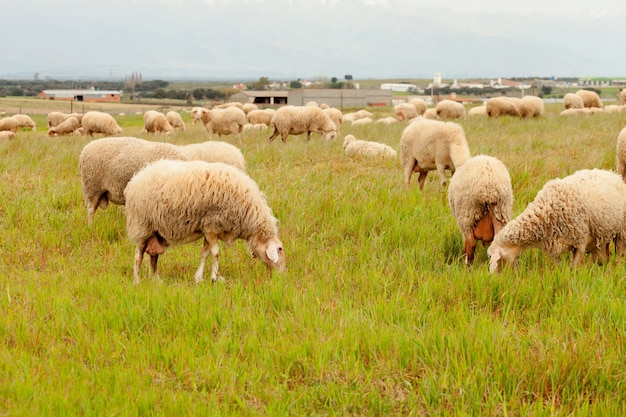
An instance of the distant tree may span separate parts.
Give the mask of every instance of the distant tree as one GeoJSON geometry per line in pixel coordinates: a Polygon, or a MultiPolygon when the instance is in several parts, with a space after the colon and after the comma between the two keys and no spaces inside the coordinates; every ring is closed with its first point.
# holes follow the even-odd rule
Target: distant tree
{"type": "Polygon", "coordinates": [[[290,82],[290,88],[295,89],[302,88],[302,85],[299,80],[295,80],[290,82]]]}
{"type": "Polygon", "coordinates": [[[350,74],[346,74],[344,77],[344,79],[348,81],[353,80],[353,76],[350,74]]]}
{"type": "Polygon", "coordinates": [[[331,83],[337,83],[337,77],[332,77],[331,79],[331,83]]]}
{"type": "Polygon", "coordinates": [[[259,81],[252,83],[252,88],[255,90],[266,90],[270,83],[268,77],[261,77],[260,76],[259,81]]]}

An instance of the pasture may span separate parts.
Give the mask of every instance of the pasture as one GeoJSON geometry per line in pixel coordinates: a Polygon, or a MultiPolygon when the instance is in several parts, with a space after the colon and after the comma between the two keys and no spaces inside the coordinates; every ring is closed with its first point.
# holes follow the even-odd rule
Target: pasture
{"type": "MultiPolygon", "coordinates": [[[[626,261],[612,256],[609,265],[599,266],[589,261],[572,271],[566,258],[559,264],[538,251],[524,251],[517,269],[506,268],[501,275],[489,275],[486,250],[479,244],[474,265],[469,268],[462,263],[462,238],[435,173],[430,173],[423,191],[418,191],[415,175],[408,190],[398,161],[346,158],[341,143],[346,133],[398,147],[404,123],[341,127],[338,141],[290,136],[286,143],[268,141],[270,130],[221,138],[241,148],[251,177],[256,180],[277,217],[287,257],[287,273],[269,275],[261,262],[251,259],[243,242],[221,247],[220,269],[226,282],[194,284],[193,275],[199,263],[201,242],[170,248],[158,261],[162,284],[151,281],[145,260],[140,285],[132,286],[134,246],[126,238],[123,206],[96,211],[93,228],[88,228],[78,169],[78,157],[89,138],[78,136],[48,138],[44,113],[34,116],[38,131],[19,131],[15,139],[0,142],[0,416],[93,415],[274,415],[471,415],[494,416],[541,415],[622,415],[626,407],[626,261]]],[[[504,161],[512,177],[514,196],[513,217],[521,212],[547,180],[585,168],[614,169],[616,137],[626,123],[626,113],[560,118],[561,105],[550,104],[544,117],[532,120],[471,118],[461,121],[472,154],[489,154],[504,161]]],[[[206,141],[209,135],[185,113],[186,130],[166,137],[141,133],[143,118],[128,111],[126,116],[115,115],[125,135],[180,144],[206,141]]],[[[374,108],[376,118],[392,115],[391,108],[374,108]]]]}

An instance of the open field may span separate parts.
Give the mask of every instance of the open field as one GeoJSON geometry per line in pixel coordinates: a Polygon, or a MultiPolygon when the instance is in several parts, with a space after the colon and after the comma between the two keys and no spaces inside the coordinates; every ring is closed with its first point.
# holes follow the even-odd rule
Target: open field
{"type": "MultiPolygon", "coordinates": [[[[141,284],[132,286],[134,246],[126,238],[123,207],[113,205],[96,212],[93,228],[88,227],[78,171],[78,157],[89,137],[48,138],[44,113],[33,116],[39,127],[36,132],[20,131],[14,140],[0,142],[0,416],[95,415],[284,415],[470,415],[493,416],[546,415],[623,415],[626,408],[626,260],[612,258],[607,266],[588,263],[571,271],[566,259],[558,265],[539,251],[525,251],[517,269],[490,276],[485,248],[478,246],[475,264],[469,269],[462,264],[462,239],[436,175],[431,172],[421,193],[415,184],[407,191],[399,161],[349,160],[343,153],[341,142],[290,136],[287,142],[268,142],[269,132],[250,132],[222,139],[240,147],[247,159],[249,175],[259,183],[278,219],[288,261],[287,273],[269,275],[261,263],[249,257],[244,242],[221,247],[220,269],[226,282],[193,284],[200,256],[201,242],[169,249],[158,261],[162,284],[149,280],[146,260],[141,284]]],[[[560,105],[547,105],[547,115],[539,119],[469,119],[462,121],[472,154],[486,153],[500,158],[510,170],[515,198],[513,216],[521,212],[547,180],[585,168],[614,168],[616,135],[626,124],[626,113],[560,118],[560,105]]],[[[208,140],[208,134],[184,114],[188,129],[168,137],[142,134],[142,116],[117,108],[112,111],[127,135],[181,144],[208,140]]],[[[339,134],[383,142],[397,148],[404,123],[390,125],[342,126],[339,134]]],[[[373,108],[377,118],[391,115],[391,108],[373,108]]]]}

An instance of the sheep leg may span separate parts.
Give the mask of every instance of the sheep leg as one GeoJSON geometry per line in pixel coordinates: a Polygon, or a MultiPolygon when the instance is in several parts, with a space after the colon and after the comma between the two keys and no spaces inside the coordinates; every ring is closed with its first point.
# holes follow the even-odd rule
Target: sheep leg
{"type": "Polygon", "coordinates": [[[154,278],[154,280],[159,282],[161,281],[158,274],[157,265],[159,255],[157,254],[154,255],[150,254],[150,264],[151,268],[154,278]]]}
{"type": "Polygon", "coordinates": [[[428,174],[428,171],[424,170],[420,170],[418,179],[419,187],[420,190],[423,190],[426,178],[428,174]]]}
{"type": "Polygon", "coordinates": [[[204,271],[207,259],[210,253],[212,258],[212,267],[211,278],[212,282],[223,281],[222,277],[219,273],[219,248],[217,235],[209,235],[205,237],[203,248],[201,254],[201,260],[200,265],[195,275],[195,282],[198,283],[203,281],[204,271]]]}
{"type": "Polygon", "coordinates": [[[472,264],[474,260],[474,254],[476,246],[476,242],[474,238],[475,237],[471,235],[467,237],[466,237],[464,241],[464,245],[465,263],[467,265],[472,265],[472,264]]]}
{"type": "Polygon", "coordinates": [[[440,182],[441,186],[445,188],[446,184],[447,184],[447,180],[445,172],[445,165],[438,165],[437,167],[437,171],[440,178],[440,182]]]}
{"type": "Polygon", "coordinates": [[[413,160],[403,164],[404,168],[405,179],[405,183],[407,187],[410,185],[410,180],[412,175],[414,171],[417,166],[417,160],[413,159],[413,160]]]}
{"type": "Polygon", "coordinates": [[[586,252],[586,248],[587,246],[588,245],[584,244],[581,246],[572,249],[573,255],[571,265],[574,266],[580,265],[582,262],[583,257],[586,252]]]}
{"type": "Polygon", "coordinates": [[[140,272],[141,264],[143,260],[143,256],[147,245],[146,242],[136,245],[136,249],[134,257],[134,277],[133,284],[136,285],[140,282],[139,276],[140,272]]]}
{"type": "MultiPolygon", "coordinates": [[[[270,142],[274,140],[278,135],[279,134],[278,129],[274,128],[274,130],[272,134],[269,139],[270,142]]],[[[283,140],[284,142],[284,137],[283,140]]]]}

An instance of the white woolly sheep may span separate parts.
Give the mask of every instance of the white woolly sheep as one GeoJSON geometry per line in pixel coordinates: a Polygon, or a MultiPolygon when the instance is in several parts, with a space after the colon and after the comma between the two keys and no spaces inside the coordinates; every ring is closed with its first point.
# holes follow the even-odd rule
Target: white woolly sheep
{"type": "Polygon", "coordinates": [[[62,136],[67,135],[74,134],[79,127],[80,129],[80,122],[74,117],[72,116],[65,119],[64,121],[48,130],[48,136],[58,136],[56,135],[62,136]]]}
{"type": "Polygon", "coordinates": [[[624,182],[626,183],[626,126],[618,134],[616,150],[616,170],[622,177],[624,182]]]}
{"type": "Polygon", "coordinates": [[[618,93],[618,99],[620,104],[622,105],[626,105],[626,88],[622,88],[618,93]]]}
{"type": "Polygon", "coordinates": [[[373,113],[363,109],[362,109],[355,112],[353,112],[347,113],[343,115],[343,122],[354,122],[354,121],[359,119],[368,117],[371,118],[373,117],[373,113]]]}
{"type": "Polygon", "coordinates": [[[602,108],[603,104],[601,100],[599,94],[594,91],[581,89],[575,92],[582,98],[584,107],[589,108],[602,108]]]}
{"type": "Polygon", "coordinates": [[[413,105],[416,109],[418,117],[419,116],[424,114],[424,113],[427,109],[427,105],[426,101],[420,98],[413,98],[409,100],[409,103],[413,105]]]}
{"type": "Polygon", "coordinates": [[[25,128],[29,129],[33,131],[36,131],[36,124],[30,116],[23,114],[16,114],[12,116],[18,123],[18,129],[21,128],[25,128]]]}
{"type": "Polygon", "coordinates": [[[232,165],[246,173],[246,164],[244,156],[239,148],[229,143],[220,141],[207,141],[203,142],[179,146],[178,149],[188,160],[199,160],[207,162],[220,162],[232,165]]]}
{"type": "Polygon", "coordinates": [[[186,130],[185,129],[185,124],[182,117],[180,113],[175,111],[168,111],[166,115],[167,120],[174,129],[179,129],[182,131],[186,130]]]}
{"type": "Polygon", "coordinates": [[[566,116],[585,115],[594,115],[597,111],[599,109],[591,108],[569,108],[571,109],[562,110],[564,111],[560,112],[560,116],[566,116]]]}
{"type": "Polygon", "coordinates": [[[396,158],[398,153],[390,146],[382,143],[371,141],[359,140],[353,135],[346,135],[344,138],[343,147],[345,154],[350,157],[359,156],[369,157],[396,158]]]}
{"type": "Polygon", "coordinates": [[[488,100],[486,104],[486,111],[488,116],[491,117],[512,116],[519,117],[520,113],[518,104],[518,100],[513,100],[507,97],[495,97],[488,100]]]}
{"type": "Polygon", "coordinates": [[[389,116],[387,117],[386,117],[379,119],[376,120],[375,123],[386,124],[392,124],[397,122],[397,120],[395,117],[389,116]]]}
{"type": "Polygon", "coordinates": [[[191,113],[192,115],[192,124],[194,124],[202,119],[202,114],[207,111],[208,111],[208,109],[204,107],[192,107],[191,113]]]}
{"type": "Polygon", "coordinates": [[[147,163],[163,158],[185,160],[187,159],[177,146],[166,143],[154,142],[132,137],[107,137],[93,140],[84,147],[79,158],[79,165],[84,199],[88,213],[88,223],[92,225],[94,215],[97,208],[106,209],[109,203],[125,205],[124,190],[131,177],[147,163]]]}
{"type": "Polygon", "coordinates": [[[229,106],[225,108],[217,108],[204,112],[201,117],[203,124],[211,139],[213,135],[216,132],[221,139],[221,135],[239,135],[247,121],[245,113],[238,106],[229,106]]]}
{"type": "Polygon", "coordinates": [[[478,155],[471,158],[457,169],[454,176],[450,180],[448,191],[448,199],[451,210],[464,239],[464,255],[465,263],[469,265],[473,263],[477,239],[485,244],[491,242],[496,234],[510,221],[513,201],[513,194],[510,176],[506,166],[499,159],[485,155],[478,155]]]}
{"type": "Polygon", "coordinates": [[[18,121],[13,117],[5,117],[1,119],[0,120],[0,131],[8,131],[17,132],[18,128],[18,121]]]}
{"type": "Polygon", "coordinates": [[[445,99],[439,102],[435,107],[438,118],[443,119],[465,119],[466,115],[466,111],[463,104],[452,100],[445,99]]]}
{"type": "Polygon", "coordinates": [[[207,256],[212,255],[211,278],[213,282],[223,279],[218,269],[219,239],[230,245],[238,239],[246,240],[250,251],[270,268],[283,272],[286,267],[286,259],[282,243],[278,236],[277,221],[263,194],[253,180],[240,170],[227,164],[198,161],[183,161],[161,160],[148,165],[134,176],[125,189],[126,205],[126,226],[128,237],[136,246],[134,261],[134,283],[139,284],[140,269],[144,253],[148,253],[154,279],[159,280],[157,268],[158,257],[170,246],[185,244],[204,238],[200,264],[194,277],[196,283],[203,281],[207,256]]]}
{"type": "Polygon", "coordinates": [[[257,109],[249,112],[246,116],[248,123],[253,124],[264,124],[270,127],[271,119],[275,112],[275,110],[271,109],[257,109]]]}
{"type": "Polygon", "coordinates": [[[65,113],[54,111],[47,113],[47,122],[48,128],[54,127],[60,123],[65,119],[66,115],[65,113]]]}
{"type": "Polygon", "coordinates": [[[8,130],[4,130],[6,131],[0,131],[0,140],[4,140],[11,139],[15,138],[16,135],[15,132],[8,130]]]}
{"type": "Polygon", "coordinates": [[[253,124],[249,123],[246,123],[243,127],[243,131],[263,131],[268,129],[269,128],[266,124],[262,123],[253,124]]]}
{"type": "Polygon", "coordinates": [[[118,135],[123,132],[122,128],[117,123],[113,116],[107,113],[96,111],[89,111],[84,114],[81,125],[82,125],[84,135],[93,136],[94,133],[100,133],[109,136],[118,135]]]}
{"type": "Polygon", "coordinates": [[[626,105],[618,105],[613,104],[609,105],[605,105],[602,109],[604,113],[617,113],[626,111],[626,105]]]}
{"type": "Polygon", "coordinates": [[[504,263],[515,265],[524,249],[537,248],[547,251],[548,255],[557,260],[566,252],[572,251],[573,255],[571,265],[578,265],[586,252],[591,252],[601,264],[608,259],[609,243],[623,234],[626,199],[626,186],[619,175],[613,172],[596,169],[579,171],[563,179],[557,178],[547,182],[534,199],[519,216],[512,220],[497,234],[488,250],[490,261],[490,272],[499,272],[504,263]]]}
{"type": "Polygon", "coordinates": [[[372,118],[368,117],[363,117],[365,118],[360,118],[358,119],[353,121],[351,125],[354,126],[356,126],[370,124],[373,122],[372,118]]]}
{"type": "Polygon", "coordinates": [[[540,117],[544,115],[545,110],[545,106],[543,101],[540,97],[529,95],[521,98],[519,105],[519,113],[522,118],[529,118],[540,117]]]}
{"type": "Polygon", "coordinates": [[[271,141],[275,139],[280,134],[284,143],[289,135],[299,135],[305,133],[307,134],[307,140],[309,140],[311,133],[319,133],[329,139],[336,137],[337,133],[337,127],[323,110],[318,107],[312,106],[296,106],[288,105],[280,108],[276,111],[271,121],[271,125],[274,130],[269,139],[271,141]]]}
{"type": "Polygon", "coordinates": [[[405,177],[405,183],[408,187],[413,172],[419,172],[418,180],[420,189],[423,189],[428,172],[436,169],[440,178],[441,187],[445,187],[447,182],[445,173],[445,169],[449,169],[453,175],[456,169],[465,163],[470,157],[470,153],[465,134],[461,126],[452,122],[445,122],[418,118],[406,127],[401,135],[400,146],[401,161],[405,177]]]}
{"type": "Polygon", "coordinates": [[[424,112],[423,116],[424,118],[434,120],[438,119],[437,111],[436,108],[429,108],[424,112]]]}
{"type": "Polygon", "coordinates": [[[215,106],[214,108],[218,109],[237,108],[243,111],[243,103],[235,101],[236,102],[229,102],[220,104],[215,106]]]}
{"type": "Polygon", "coordinates": [[[474,107],[473,107],[469,109],[468,113],[468,117],[485,117],[487,116],[486,105],[482,105],[474,107]]]}
{"type": "Polygon", "coordinates": [[[251,111],[256,110],[258,110],[258,106],[256,104],[252,103],[245,103],[242,105],[242,109],[246,115],[251,111]]]}
{"type": "Polygon", "coordinates": [[[583,100],[581,96],[573,93],[566,93],[563,99],[564,107],[566,110],[569,109],[580,109],[584,108],[584,104],[583,100]]]}
{"type": "Polygon", "coordinates": [[[327,107],[329,108],[322,109],[324,113],[326,113],[334,124],[335,124],[338,130],[343,122],[343,113],[339,109],[331,107],[327,107]]]}
{"type": "Polygon", "coordinates": [[[408,121],[417,117],[418,115],[417,108],[411,103],[400,103],[394,106],[394,112],[398,121],[408,121]]]}
{"type": "Polygon", "coordinates": [[[150,133],[161,133],[170,134],[174,129],[167,119],[167,117],[162,113],[158,111],[154,110],[149,110],[145,112],[143,117],[144,121],[144,127],[143,131],[150,133]]]}

